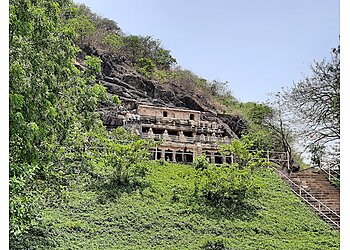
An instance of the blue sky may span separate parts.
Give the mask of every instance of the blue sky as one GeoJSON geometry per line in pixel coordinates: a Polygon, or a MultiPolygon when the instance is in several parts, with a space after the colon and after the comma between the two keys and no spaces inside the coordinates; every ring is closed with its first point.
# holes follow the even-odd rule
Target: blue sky
{"type": "Polygon", "coordinates": [[[175,1],[157,0],[149,0],[145,1],[137,0],[74,0],[86,4],[93,11],[105,17],[115,20],[126,34],[149,35],[162,41],[165,48],[169,50],[183,68],[191,70],[196,74],[209,80],[229,81],[229,86],[235,97],[244,102],[251,101],[263,102],[268,99],[267,93],[276,92],[280,90],[282,86],[290,86],[310,73],[309,64],[330,57],[331,48],[338,46],[339,42],[339,1],[335,0],[264,0],[248,0],[244,1],[226,0],[211,1],[207,0],[179,0],[175,1]]]}

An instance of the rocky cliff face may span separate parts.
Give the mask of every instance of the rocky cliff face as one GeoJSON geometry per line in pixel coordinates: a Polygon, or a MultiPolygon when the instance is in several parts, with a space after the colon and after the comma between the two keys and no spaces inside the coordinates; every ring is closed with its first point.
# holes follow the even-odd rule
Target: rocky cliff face
{"type": "MultiPolygon", "coordinates": [[[[140,75],[128,65],[122,57],[112,55],[106,52],[89,47],[87,47],[78,55],[77,66],[83,68],[80,62],[87,55],[98,56],[102,61],[102,73],[96,78],[106,87],[108,94],[118,96],[128,110],[136,109],[139,103],[165,107],[192,109],[193,110],[202,111],[202,119],[209,120],[214,120],[226,127],[229,134],[234,137],[236,135],[240,137],[243,130],[247,129],[247,122],[243,120],[240,116],[236,116],[217,114],[217,109],[204,98],[197,93],[189,93],[179,86],[172,84],[162,85],[154,81],[147,79],[140,75]]],[[[117,108],[109,103],[102,103],[99,108],[99,112],[104,123],[108,127],[121,126],[121,121],[118,117],[117,112],[117,108]]]]}

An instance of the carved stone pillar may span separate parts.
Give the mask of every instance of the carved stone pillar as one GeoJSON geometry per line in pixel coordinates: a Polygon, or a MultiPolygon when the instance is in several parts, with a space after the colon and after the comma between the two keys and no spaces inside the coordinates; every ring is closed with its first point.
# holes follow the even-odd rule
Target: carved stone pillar
{"type": "Polygon", "coordinates": [[[161,149],[161,159],[165,160],[165,149],[161,149]]]}
{"type": "Polygon", "coordinates": [[[172,151],[173,161],[174,162],[176,162],[176,151],[172,151]]]}

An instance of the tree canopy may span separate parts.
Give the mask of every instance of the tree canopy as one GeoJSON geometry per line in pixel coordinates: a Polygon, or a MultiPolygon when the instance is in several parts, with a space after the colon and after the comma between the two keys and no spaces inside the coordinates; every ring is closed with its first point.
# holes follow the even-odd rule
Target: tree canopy
{"type": "Polygon", "coordinates": [[[96,111],[98,101],[107,98],[105,89],[95,81],[95,76],[100,70],[100,59],[92,57],[87,57],[85,62],[86,70],[81,73],[73,64],[79,49],[74,43],[77,34],[68,21],[68,16],[63,23],[63,14],[67,7],[72,7],[70,2],[65,0],[56,1],[50,0],[37,1],[21,0],[12,0],[10,4],[10,15],[9,90],[9,120],[10,124],[9,141],[10,214],[10,239],[12,243],[17,242],[20,236],[36,225],[40,216],[39,209],[49,188],[52,192],[61,191],[63,176],[71,171],[69,158],[78,158],[82,150],[79,143],[87,132],[100,128],[102,124],[96,111]],[[72,140],[75,144],[75,150],[70,150],[72,140]]]}
{"type": "Polygon", "coordinates": [[[283,93],[283,97],[288,108],[292,110],[294,114],[293,119],[301,125],[303,134],[309,140],[311,144],[332,142],[340,139],[340,47],[339,47],[332,50],[332,59],[329,61],[324,60],[320,62],[317,62],[311,67],[312,71],[312,75],[295,84],[290,91],[286,91],[283,93]]]}
{"type": "MultiPolygon", "coordinates": [[[[43,206],[58,207],[64,199],[64,193],[73,186],[74,181],[79,180],[94,187],[103,188],[112,193],[119,187],[134,187],[139,185],[147,170],[145,166],[149,155],[147,148],[154,145],[150,142],[144,141],[122,129],[107,131],[103,125],[97,112],[98,105],[103,102],[116,106],[121,104],[121,100],[116,96],[108,96],[105,88],[95,79],[101,70],[101,59],[93,56],[86,56],[82,63],[81,72],[75,65],[77,54],[85,46],[96,47],[125,59],[126,64],[145,78],[156,80],[161,84],[182,84],[184,92],[199,93],[202,98],[210,100],[221,106],[224,111],[232,114],[237,109],[250,123],[241,142],[236,142],[226,149],[234,154],[238,150],[248,155],[233,167],[223,170],[214,166],[203,172],[208,178],[203,190],[212,196],[212,187],[219,179],[224,181],[216,197],[227,199],[223,192],[236,189],[238,195],[245,192],[252,179],[251,169],[261,162],[251,161],[254,157],[248,151],[252,149],[276,149],[287,140],[280,131],[284,132],[284,127],[268,126],[274,114],[273,110],[266,105],[253,103],[242,104],[237,101],[228,89],[227,82],[209,81],[198,76],[188,70],[173,67],[177,61],[162,45],[160,41],[150,36],[125,35],[115,21],[100,16],[91,12],[87,6],[76,4],[69,0],[10,0],[9,17],[10,34],[9,55],[9,120],[10,124],[9,141],[10,240],[12,249],[28,249],[23,236],[33,231],[40,223],[40,211],[43,206]],[[235,178],[237,185],[233,185],[231,176],[235,178]],[[220,178],[213,178],[216,172],[220,178]],[[242,175],[237,175],[242,169],[242,175]]],[[[333,51],[334,56],[332,62],[317,63],[313,68],[314,75],[297,84],[289,93],[285,93],[284,98],[289,101],[290,107],[296,109],[296,114],[306,122],[305,132],[316,134],[315,142],[324,142],[339,139],[339,48],[333,51]]]]}

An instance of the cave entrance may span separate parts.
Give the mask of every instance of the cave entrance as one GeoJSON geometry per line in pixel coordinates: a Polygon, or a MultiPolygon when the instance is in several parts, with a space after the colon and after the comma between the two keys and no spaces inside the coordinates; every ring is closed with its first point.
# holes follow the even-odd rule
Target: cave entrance
{"type": "Polygon", "coordinates": [[[184,163],[184,152],[182,151],[176,151],[176,155],[175,159],[176,157],[176,162],[182,163],[183,161],[184,163]]]}
{"type": "Polygon", "coordinates": [[[174,130],[170,130],[169,129],[168,134],[172,136],[177,136],[178,135],[178,131],[174,130]]]}
{"type": "Polygon", "coordinates": [[[176,157],[175,155],[176,162],[181,163],[192,163],[193,161],[193,152],[185,151],[187,150],[183,151],[180,150],[176,151],[176,157]]]}
{"type": "Polygon", "coordinates": [[[165,160],[169,162],[173,162],[174,161],[173,156],[173,152],[170,150],[165,150],[165,160]]]}
{"type": "Polygon", "coordinates": [[[192,163],[193,161],[193,152],[185,152],[184,155],[184,159],[185,163],[192,163]]]}
{"type": "Polygon", "coordinates": [[[153,128],[153,133],[156,134],[163,134],[165,130],[166,129],[163,129],[153,128]]]}
{"type": "Polygon", "coordinates": [[[183,132],[184,136],[189,137],[193,137],[193,132],[191,131],[185,131],[183,132]]]}
{"type": "Polygon", "coordinates": [[[152,153],[152,158],[155,160],[161,159],[161,150],[157,148],[153,150],[152,153]]]}
{"type": "Polygon", "coordinates": [[[216,164],[223,164],[223,158],[221,154],[217,152],[217,153],[214,154],[215,165],[216,164]]]}
{"type": "Polygon", "coordinates": [[[211,152],[207,151],[205,153],[206,158],[210,164],[211,162],[212,164],[211,157],[211,152]]]}

